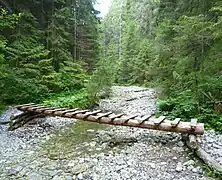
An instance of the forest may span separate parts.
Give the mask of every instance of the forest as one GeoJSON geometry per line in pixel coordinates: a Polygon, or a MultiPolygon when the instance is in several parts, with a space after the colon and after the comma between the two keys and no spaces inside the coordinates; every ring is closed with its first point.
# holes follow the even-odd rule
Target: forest
{"type": "Polygon", "coordinates": [[[94,9],[95,0],[25,0],[0,0],[0,110],[7,105],[12,105],[32,102],[37,103],[42,103],[55,106],[80,107],[85,108],[93,106],[99,99],[109,94],[110,88],[113,84],[122,85],[135,85],[155,88],[161,92],[158,102],[156,115],[165,115],[171,118],[178,117],[186,119],[194,117],[205,123],[208,128],[212,128],[222,131],[222,7],[222,1],[216,0],[113,0],[108,14],[101,19],[98,11],[94,9]]]}

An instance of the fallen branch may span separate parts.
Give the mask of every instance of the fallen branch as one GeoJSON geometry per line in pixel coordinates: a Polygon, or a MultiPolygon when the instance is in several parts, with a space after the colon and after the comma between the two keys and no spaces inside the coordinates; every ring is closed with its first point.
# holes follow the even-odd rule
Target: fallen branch
{"type": "Polygon", "coordinates": [[[190,134],[186,142],[186,143],[189,148],[195,152],[195,153],[206,165],[211,167],[220,173],[222,173],[222,165],[219,164],[211,155],[201,148],[197,140],[197,137],[196,136],[191,134],[191,136],[190,134]]]}

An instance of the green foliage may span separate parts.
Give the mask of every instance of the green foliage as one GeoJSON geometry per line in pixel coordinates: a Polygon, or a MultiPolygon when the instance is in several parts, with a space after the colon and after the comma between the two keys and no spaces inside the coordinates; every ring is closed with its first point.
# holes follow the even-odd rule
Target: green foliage
{"type": "Polygon", "coordinates": [[[87,90],[89,95],[90,101],[92,103],[94,103],[98,101],[101,97],[105,97],[109,95],[110,93],[111,87],[115,79],[116,72],[117,68],[113,63],[112,65],[111,59],[107,59],[103,60],[100,60],[97,66],[97,68],[94,72],[93,74],[88,81],[88,82],[86,85],[87,90]]]}
{"type": "Polygon", "coordinates": [[[40,102],[44,97],[47,94],[48,90],[46,86],[39,84],[39,83],[36,79],[32,78],[26,79],[23,78],[18,76],[19,75],[13,72],[9,72],[7,76],[1,81],[3,85],[3,86],[0,90],[0,96],[1,102],[3,102],[9,104],[22,103],[26,103],[31,101],[34,102],[40,102]]]}
{"type": "Polygon", "coordinates": [[[51,106],[56,107],[78,108],[83,108],[83,109],[87,108],[92,104],[90,104],[88,92],[87,93],[86,89],[80,89],[80,90],[64,92],[59,93],[51,96],[45,100],[44,100],[43,104],[51,106]]]}
{"type": "MultiPolygon", "coordinates": [[[[15,104],[33,102],[41,102],[50,95],[56,93],[60,93],[63,91],[72,91],[84,88],[85,81],[88,77],[87,70],[95,66],[97,59],[98,46],[97,37],[98,33],[97,28],[98,20],[93,5],[93,1],[89,0],[85,1],[52,1],[50,4],[49,1],[28,1],[24,3],[23,1],[16,1],[8,0],[7,5],[3,2],[0,2],[0,67],[0,104],[15,104]],[[4,10],[8,8],[10,12],[4,10]]],[[[80,96],[77,100],[80,100],[80,104],[87,104],[80,96]]],[[[66,103],[71,106],[71,100],[66,103]]],[[[88,95],[83,95],[83,98],[88,95]]],[[[75,99],[71,99],[75,102],[75,99]]]]}
{"type": "Polygon", "coordinates": [[[61,68],[59,72],[59,81],[62,82],[61,87],[63,90],[68,89],[80,89],[84,87],[85,80],[87,79],[86,71],[83,68],[80,64],[74,63],[69,61],[65,61],[61,66],[61,68]]]}
{"type": "Polygon", "coordinates": [[[169,117],[174,118],[179,117],[187,119],[194,118],[193,116],[196,114],[197,110],[197,103],[193,97],[193,95],[191,91],[189,89],[188,91],[184,91],[168,98],[165,100],[159,100],[159,102],[157,102],[158,110],[160,112],[169,117]]]}
{"type": "Polygon", "coordinates": [[[212,128],[220,132],[222,131],[222,117],[216,113],[213,109],[211,104],[204,104],[200,106],[198,111],[198,105],[199,107],[197,100],[195,100],[192,91],[188,90],[180,93],[177,93],[163,100],[158,100],[157,103],[157,107],[158,107],[157,111],[157,115],[162,114],[169,117],[170,119],[174,119],[175,118],[180,117],[186,120],[190,121],[191,118],[196,118],[201,122],[205,123],[205,127],[208,128],[212,128]]]}
{"type": "Polygon", "coordinates": [[[105,30],[105,50],[107,57],[112,57],[114,61],[120,65],[116,81],[125,84],[155,85],[163,89],[166,99],[159,101],[159,111],[167,115],[174,117],[191,118],[196,117],[209,126],[218,130],[222,129],[220,115],[222,112],[220,105],[211,105],[222,101],[222,83],[221,79],[222,65],[222,48],[221,44],[222,36],[222,8],[221,3],[217,0],[203,0],[199,1],[195,0],[190,0],[186,1],[182,0],[162,0],[158,1],[154,0],[143,0],[137,1],[123,0],[123,4],[122,8],[119,6],[118,1],[114,0],[109,13],[105,18],[104,26],[105,30]],[[117,54],[119,49],[121,49],[121,54],[117,54]]]}

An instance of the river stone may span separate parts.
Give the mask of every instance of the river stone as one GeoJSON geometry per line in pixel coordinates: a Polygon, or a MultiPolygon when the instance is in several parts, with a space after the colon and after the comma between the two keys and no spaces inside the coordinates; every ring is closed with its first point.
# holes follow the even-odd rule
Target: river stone
{"type": "Polygon", "coordinates": [[[22,166],[18,166],[18,167],[10,169],[7,174],[10,176],[15,175],[17,175],[21,170],[22,172],[23,167],[22,166]]]}
{"type": "Polygon", "coordinates": [[[27,180],[42,180],[45,178],[43,177],[39,174],[35,173],[31,173],[27,176],[27,180]]]}
{"type": "Polygon", "coordinates": [[[197,173],[198,171],[198,169],[197,168],[193,168],[192,171],[192,172],[197,173]]]}
{"type": "Polygon", "coordinates": [[[183,147],[184,145],[185,144],[181,141],[179,141],[178,144],[179,147],[183,147]]]}
{"type": "Polygon", "coordinates": [[[56,175],[51,179],[54,180],[63,180],[65,179],[57,175],[56,175]]]}
{"type": "Polygon", "coordinates": [[[76,175],[84,172],[87,171],[88,167],[86,164],[80,164],[76,165],[76,166],[72,168],[72,173],[76,175]]]}
{"type": "Polygon", "coordinates": [[[182,165],[187,166],[194,165],[196,163],[192,160],[190,160],[186,162],[182,165]]]}
{"type": "Polygon", "coordinates": [[[65,179],[67,180],[71,180],[74,179],[70,176],[66,176],[65,179]]]}
{"type": "Polygon", "coordinates": [[[153,169],[157,168],[156,167],[155,163],[149,163],[150,167],[153,169]]]}
{"type": "Polygon", "coordinates": [[[91,147],[95,147],[97,143],[95,142],[91,142],[90,145],[91,147]]]}
{"type": "Polygon", "coordinates": [[[77,179],[82,180],[83,178],[83,174],[81,173],[77,175],[77,179]]]}
{"type": "Polygon", "coordinates": [[[183,168],[181,163],[179,162],[176,167],[176,171],[179,172],[183,171],[183,168]]]}

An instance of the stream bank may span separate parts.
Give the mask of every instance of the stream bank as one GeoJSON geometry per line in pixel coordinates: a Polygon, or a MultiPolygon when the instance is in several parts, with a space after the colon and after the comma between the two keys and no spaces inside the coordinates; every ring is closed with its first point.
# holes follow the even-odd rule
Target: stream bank
{"type": "MultiPolygon", "coordinates": [[[[0,135],[0,151],[1,155],[0,164],[0,179],[51,179],[55,180],[62,179],[105,179],[124,179],[179,180],[205,180],[210,179],[202,168],[203,164],[193,156],[189,149],[184,145],[180,134],[155,131],[135,128],[123,127],[109,126],[55,117],[47,117],[42,119],[37,119],[33,122],[12,132],[6,131],[7,125],[2,125],[0,135]]],[[[101,100],[99,107],[101,109],[124,113],[128,115],[136,114],[141,115],[148,115],[154,113],[155,109],[156,94],[155,90],[132,86],[128,87],[114,86],[112,95],[109,99],[101,100]]],[[[213,131],[209,131],[203,136],[205,148],[210,152],[214,153],[214,157],[221,158],[222,146],[221,136],[213,131]]]]}

